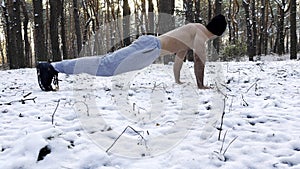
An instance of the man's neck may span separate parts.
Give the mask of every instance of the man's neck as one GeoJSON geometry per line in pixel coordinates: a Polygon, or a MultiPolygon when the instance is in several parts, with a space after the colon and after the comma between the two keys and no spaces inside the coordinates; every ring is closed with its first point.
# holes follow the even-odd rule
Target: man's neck
{"type": "Polygon", "coordinates": [[[218,36],[216,35],[215,35],[212,33],[207,29],[206,28],[204,32],[208,38],[208,39],[212,40],[210,39],[214,39],[218,36]]]}

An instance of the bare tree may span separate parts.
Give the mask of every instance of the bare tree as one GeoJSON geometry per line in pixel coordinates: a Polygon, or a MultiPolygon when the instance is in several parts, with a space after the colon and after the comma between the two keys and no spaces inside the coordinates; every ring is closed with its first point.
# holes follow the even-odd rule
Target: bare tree
{"type": "MultiPolygon", "coordinates": [[[[173,18],[175,5],[175,0],[159,0],[158,3],[158,10],[159,14],[158,23],[158,35],[163,34],[173,29],[174,29],[175,25],[174,16],[173,18]]],[[[165,64],[170,62],[174,60],[174,55],[170,55],[163,57],[164,61],[163,61],[165,64]]]]}
{"type": "MultiPolygon", "coordinates": [[[[4,34],[5,32],[5,36],[6,42],[5,40],[6,44],[5,42],[6,50],[6,54],[7,61],[8,63],[10,58],[13,54],[13,52],[11,44],[11,36],[10,38],[11,33],[10,33],[11,31],[9,21],[10,23],[9,18],[9,16],[7,7],[7,3],[5,3],[1,5],[2,9],[3,22],[5,23],[4,27],[5,29],[4,34]]],[[[4,56],[3,59],[4,61],[4,56]]]]}
{"type": "Polygon", "coordinates": [[[183,3],[185,13],[186,23],[193,23],[194,21],[194,15],[193,6],[194,8],[193,0],[184,0],[183,3]]]}
{"type": "MultiPolygon", "coordinates": [[[[253,40],[252,27],[250,15],[250,0],[243,0],[243,4],[245,11],[246,24],[247,44],[247,51],[249,58],[250,61],[253,60],[253,56],[255,55],[253,44],[253,40]]],[[[253,1],[255,0],[251,0],[253,1]]]]}
{"type": "Polygon", "coordinates": [[[266,33],[267,29],[266,20],[266,12],[268,8],[266,7],[268,3],[266,1],[268,0],[261,0],[261,4],[260,13],[261,13],[260,20],[260,25],[259,42],[258,40],[259,44],[257,45],[258,49],[257,47],[258,52],[257,50],[258,55],[261,55],[263,52],[266,56],[266,51],[264,49],[266,48],[263,46],[268,45],[265,42],[266,37],[267,39],[266,33]]]}
{"type": "Polygon", "coordinates": [[[20,0],[9,0],[8,3],[8,10],[9,20],[8,25],[11,30],[8,32],[8,36],[10,36],[8,44],[9,46],[8,50],[12,50],[9,53],[9,60],[10,68],[13,69],[21,68],[25,67],[24,44],[23,46],[23,42],[22,31],[21,25],[22,25],[21,21],[20,6],[20,0]]]}
{"type": "Polygon", "coordinates": [[[43,6],[42,1],[38,0],[33,0],[32,3],[33,3],[34,15],[34,42],[35,56],[37,61],[44,61],[48,60],[47,49],[45,43],[44,23],[43,8],[43,6]]]}
{"type": "Polygon", "coordinates": [[[78,5],[77,0],[73,0],[73,11],[74,21],[75,29],[77,48],[77,53],[75,57],[79,57],[78,56],[82,48],[82,35],[80,26],[79,13],[78,5]]]}
{"type": "Polygon", "coordinates": [[[23,16],[24,16],[23,27],[24,37],[25,57],[25,61],[26,67],[32,67],[32,61],[31,46],[29,40],[28,30],[28,26],[29,18],[27,9],[26,4],[27,3],[23,0],[21,0],[21,4],[23,16]]]}
{"type": "Polygon", "coordinates": [[[195,17],[194,15],[195,21],[197,23],[202,23],[202,18],[200,14],[201,10],[200,5],[200,3],[201,5],[200,0],[196,0],[195,3],[195,14],[194,12],[195,17]]]}
{"type": "Polygon", "coordinates": [[[123,27],[124,43],[123,41],[124,45],[124,46],[128,46],[131,42],[130,37],[130,15],[131,13],[129,5],[128,0],[123,0],[123,27]]]}
{"type": "Polygon", "coordinates": [[[61,16],[60,22],[61,28],[60,30],[62,47],[63,57],[64,58],[68,59],[69,58],[67,48],[66,32],[65,23],[65,15],[64,0],[61,0],[60,7],[59,5],[60,11],[60,18],[61,16]]]}
{"type": "MultiPolygon", "coordinates": [[[[217,15],[222,13],[222,2],[223,4],[222,0],[215,0],[215,9],[214,14],[217,15]]],[[[216,38],[213,42],[215,49],[216,47],[217,52],[221,51],[220,50],[220,38],[218,38],[220,37],[216,38]]]]}
{"type": "Polygon", "coordinates": [[[297,32],[296,34],[297,27],[296,12],[297,8],[296,6],[296,2],[295,0],[291,0],[290,3],[291,3],[290,6],[291,4],[290,11],[290,39],[291,43],[290,48],[290,59],[297,59],[297,32]]]}
{"type": "Polygon", "coordinates": [[[60,61],[62,60],[61,55],[59,44],[59,35],[58,31],[59,17],[60,0],[50,0],[50,37],[51,41],[52,57],[53,61],[60,61]]]}
{"type": "Polygon", "coordinates": [[[149,28],[149,32],[155,34],[155,28],[154,13],[154,5],[152,0],[148,0],[148,20],[149,20],[148,24],[149,28]]]}
{"type": "Polygon", "coordinates": [[[256,13],[256,5],[255,0],[252,0],[251,2],[252,18],[252,30],[253,34],[252,43],[253,47],[252,48],[252,53],[249,57],[249,61],[254,61],[254,58],[252,58],[256,55],[257,43],[257,28],[256,13]]]}
{"type": "Polygon", "coordinates": [[[158,26],[159,26],[158,33],[161,34],[165,33],[175,28],[173,27],[175,26],[173,14],[174,14],[175,0],[159,0],[158,3],[158,13],[159,11],[158,26]]]}

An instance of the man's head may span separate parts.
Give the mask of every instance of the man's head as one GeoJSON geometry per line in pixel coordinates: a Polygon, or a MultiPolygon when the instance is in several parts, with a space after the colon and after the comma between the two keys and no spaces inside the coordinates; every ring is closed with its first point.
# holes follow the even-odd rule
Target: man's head
{"type": "Polygon", "coordinates": [[[227,23],[225,17],[222,15],[220,14],[216,16],[206,25],[206,27],[209,31],[215,35],[220,36],[223,34],[226,29],[227,25],[227,23]]]}

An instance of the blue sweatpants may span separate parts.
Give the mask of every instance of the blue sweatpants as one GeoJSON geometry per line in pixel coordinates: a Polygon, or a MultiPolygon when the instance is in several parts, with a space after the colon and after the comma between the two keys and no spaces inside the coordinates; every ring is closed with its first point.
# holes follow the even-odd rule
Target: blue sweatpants
{"type": "Polygon", "coordinates": [[[105,55],[97,56],[84,57],[76,59],[65,60],[58,62],[53,62],[52,64],[55,70],[61,73],[72,74],[76,74],[85,73],[97,76],[112,76],[130,71],[139,70],[148,66],[151,64],[159,57],[161,48],[160,40],[156,37],[151,35],[145,35],[140,37],[130,45],[111,53],[105,55]]]}

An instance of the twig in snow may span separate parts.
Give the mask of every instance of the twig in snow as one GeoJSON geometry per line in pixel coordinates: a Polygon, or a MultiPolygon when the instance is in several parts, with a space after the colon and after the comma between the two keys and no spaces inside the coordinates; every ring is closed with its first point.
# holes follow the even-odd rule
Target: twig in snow
{"type": "Polygon", "coordinates": [[[226,98],[227,98],[227,95],[222,92],[218,86],[217,82],[215,82],[215,84],[217,91],[221,94],[226,98]]]}
{"type": "Polygon", "coordinates": [[[11,101],[10,102],[0,103],[0,106],[5,105],[12,105],[12,103],[18,102],[22,102],[20,103],[25,104],[25,102],[31,100],[35,103],[35,99],[38,97],[34,97],[34,98],[23,99],[11,101]]]}
{"type": "Polygon", "coordinates": [[[147,148],[146,141],[142,135],[140,133],[130,126],[127,126],[123,131],[116,139],[113,143],[106,151],[108,153],[109,150],[114,146],[121,136],[125,133],[128,128],[129,128],[140,136],[145,143],[146,148],[147,148]]]}
{"type": "Polygon", "coordinates": [[[232,143],[239,137],[237,135],[227,146],[224,151],[223,151],[225,140],[227,133],[227,131],[226,131],[223,137],[223,139],[221,147],[219,152],[215,151],[214,151],[216,154],[219,160],[224,161],[226,161],[225,154],[229,148],[232,143]]]}
{"type": "Polygon", "coordinates": [[[231,89],[224,84],[220,83],[220,84],[224,87],[229,91],[233,91],[231,89]]]}
{"type": "Polygon", "coordinates": [[[245,101],[243,94],[242,96],[243,103],[242,104],[242,105],[247,107],[248,106],[250,105],[245,101]]]}
{"type": "Polygon", "coordinates": [[[255,85],[255,90],[257,90],[257,82],[258,80],[250,86],[246,92],[247,94],[250,90],[250,89],[254,87],[255,85]]]}
{"type": "Polygon", "coordinates": [[[154,83],[154,87],[152,89],[152,94],[153,92],[156,88],[157,87],[161,85],[162,85],[162,86],[165,92],[166,90],[166,85],[162,82],[158,84],[157,85],[155,81],[154,83]]]}
{"type": "Polygon", "coordinates": [[[228,145],[224,151],[223,154],[225,157],[225,154],[230,146],[238,137],[237,135],[228,145]]]}
{"type": "Polygon", "coordinates": [[[32,92],[29,92],[29,93],[23,96],[23,98],[25,98],[32,94],[32,92]]]}
{"type": "Polygon", "coordinates": [[[224,118],[225,112],[226,102],[226,98],[224,98],[223,101],[224,101],[223,112],[221,118],[221,123],[219,129],[218,127],[219,133],[218,139],[220,142],[221,137],[220,139],[221,136],[221,133],[223,129],[221,128],[223,128],[224,118]]]}
{"type": "Polygon", "coordinates": [[[52,115],[52,126],[54,123],[54,117],[59,105],[60,101],[60,98],[57,102],[57,105],[52,115]]]}
{"type": "Polygon", "coordinates": [[[223,148],[226,136],[228,131],[226,131],[223,137],[222,144],[219,152],[221,155],[223,148]]]}

